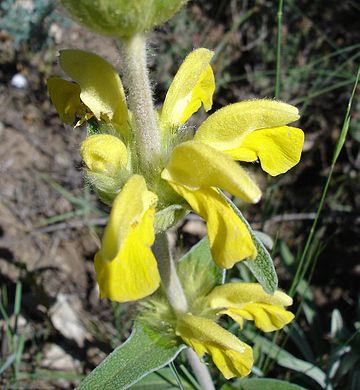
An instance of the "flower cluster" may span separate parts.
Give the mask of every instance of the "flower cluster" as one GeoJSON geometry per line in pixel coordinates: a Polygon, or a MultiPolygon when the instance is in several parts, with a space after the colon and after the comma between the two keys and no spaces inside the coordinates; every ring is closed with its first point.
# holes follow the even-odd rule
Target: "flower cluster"
{"type": "MultiPolygon", "coordinates": [[[[298,110],[289,104],[273,100],[252,100],[231,104],[210,115],[195,131],[188,123],[189,118],[203,106],[206,111],[211,109],[215,83],[210,61],[214,53],[206,49],[196,49],[185,59],[168,90],[163,106],[156,114],[161,151],[156,157],[157,167],[146,167],[142,162],[134,132],[136,127],[132,112],[128,109],[126,96],[119,75],[111,65],[97,55],[79,50],[65,50],[60,53],[60,66],[73,81],[53,77],[48,80],[48,87],[51,98],[64,123],[80,125],[87,121],[88,133],[80,148],[87,175],[101,199],[112,206],[100,249],[95,256],[95,270],[101,296],[120,302],[137,300],[151,295],[159,288],[161,281],[156,259],[151,248],[157,233],[176,221],[175,213],[165,226],[156,224],[159,217],[180,209],[194,211],[206,221],[211,257],[218,267],[228,269],[241,260],[257,258],[257,251],[248,228],[236,214],[221,192],[226,191],[246,202],[257,203],[261,196],[261,190],[238,161],[253,162],[259,160],[263,170],[273,176],[284,173],[299,162],[304,138],[302,130],[287,125],[299,119],[298,110]]],[[[179,337],[201,357],[207,352],[226,378],[248,375],[253,363],[252,351],[250,347],[217,324],[216,320],[223,315],[229,316],[242,327],[244,319],[254,321],[256,327],[266,332],[280,329],[295,317],[284,308],[292,304],[291,298],[278,290],[270,296],[257,283],[231,283],[219,286],[212,285],[211,290],[186,297],[190,303],[187,312],[175,312],[168,304],[157,301],[158,294],[147,302],[153,302],[155,316],[145,309],[148,317],[167,324],[175,337],[179,337]]],[[[182,280],[186,291],[190,282],[182,280]]]]}
{"type": "Polygon", "coordinates": [[[217,367],[227,379],[238,376],[244,376],[248,375],[253,364],[253,356],[251,347],[217,324],[217,320],[224,315],[232,318],[242,329],[244,320],[253,321],[256,327],[265,332],[270,332],[281,329],[294,319],[294,315],[284,308],[292,304],[292,299],[282,291],[277,291],[272,295],[266,294],[260,285],[256,283],[230,283],[214,287],[209,293],[204,295],[188,296],[191,305],[187,313],[174,315],[170,307],[163,303],[156,296],[144,304],[147,309],[142,315],[145,321],[151,321],[155,323],[166,323],[167,328],[159,331],[166,331],[170,334],[174,334],[194,350],[202,358],[205,353],[209,354],[217,367]]]}
{"type": "Polygon", "coordinates": [[[272,100],[251,100],[228,105],[208,117],[194,133],[193,128],[185,125],[188,120],[202,105],[208,111],[212,106],[212,98],[215,88],[214,76],[210,63],[213,53],[206,49],[196,49],[185,59],[168,90],[162,109],[157,113],[161,145],[161,153],[158,172],[141,171],[132,133],[132,113],[127,109],[126,98],[119,75],[111,65],[97,55],[79,50],[65,50],[60,53],[60,64],[64,72],[76,82],[55,77],[48,79],[48,88],[53,102],[64,122],[80,124],[87,120],[90,124],[91,133],[81,146],[81,153],[87,168],[88,177],[94,185],[100,197],[112,205],[112,209],[101,247],[95,258],[96,273],[102,296],[121,302],[143,298],[158,288],[160,281],[155,260],[150,248],[154,241],[154,213],[174,204],[189,208],[205,219],[213,258],[217,265],[224,268],[231,268],[235,263],[245,259],[255,259],[257,252],[248,230],[218,190],[225,190],[247,202],[255,203],[261,198],[261,191],[246,171],[236,161],[254,162],[259,159],[263,170],[272,175],[284,173],[299,161],[304,138],[302,130],[287,125],[299,118],[298,109],[288,104],[272,100]]]}

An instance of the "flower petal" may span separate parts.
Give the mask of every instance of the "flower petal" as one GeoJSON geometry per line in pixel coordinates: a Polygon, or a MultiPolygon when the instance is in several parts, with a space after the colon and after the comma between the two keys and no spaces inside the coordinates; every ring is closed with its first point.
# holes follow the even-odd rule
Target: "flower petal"
{"type": "Polygon", "coordinates": [[[259,283],[228,283],[223,285],[215,287],[207,297],[212,308],[216,309],[233,307],[242,308],[244,304],[253,303],[253,302],[270,304],[284,306],[288,306],[292,305],[292,298],[283,292],[278,290],[272,295],[266,293],[259,283]]]}
{"type": "Polygon", "coordinates": [[[47,81],[47,86],[48,90],[51,100],[55,107],[62,121],[67,124],[73,124],[77,116],[80,116],[79,113],[85,115],[85,108],[82,104],[80,100],[80,86],[77,84],[63,79],[58,77],[50,77],[47,81]]]}
{"type": "Polygon", "coordinates": [[[214,309],[225,309],[218,312],[218,314],[225,314],[231,316],[241,327],[244,319],[255,321],[255,325],[262,330],[268,332],[280,329],[293,320],[294,316],[291,312],[287,311],[284,307],[292,305],[292,298],[280,291],[276,291],[273,295],[267,294],[258,283],[230,283],[215,287],[207,297],[210,307],[214,309]]]}
{"type": "Polygon", "coordinates": [[[273,176],[284,173],[294,166],[299,162],[304,141],[304,134],[302,130],[297,128],[286,126],[257,130],[246,136],[241,144],[238,148],[226,151],[224,152],[236,160],[247,161],[255,161],[259,157],[263,170],[273,176]]]}
{"type": "Polygon", "coordinates": [[[250,373],[253,362],[253,356],[251,347],[243,342],[214,322],[208,319],[191,315],[192,314],[184,314],[178,318],[176,329],[176,334],[182,338],[185,342],[188,345],[201,357],[206,353],[210,354],[215,364],[222,373],[226,379],[245,376],[250,373]]]}
{"type": "Polygon", "coordinates": [[[106,297],[119,302],[125,302],[140,299],[153,293],[159,287],[160,279],[155,258],[150,248],[154,241],[154,219],[157,196],[153,193],[147,190],[144,178],[138,175],[134,175],[127,182],[115,200],[104,235],[101,248],[95,257],[95,267],[101,298],[106,297]]]}
{"type": "Polygon", "coordinates": [[[171,182],[182,185],[191,190],[196,190],[211,187],[219,187],[248,202],[255,203],[261,198],[261,191],[245,171],[236,163],[223,153],[217,151],[211,147],[200,142],[192,141],[188,141],[182,143],[175,147],[171,155],[170,160],[166,168],[162,173],[162,178],[171,182]]]}
{"type": "Polygon", "coordinates": [[[244,101],[229,105],[217,111],[206,119],[199,128],[196,133],[194,139],[205,143],[219,150],[224,151],[238,148],[242,143],[246,136],[255,130],[265,128],[282,126],[295,121],[300,118],[299,117],[297,108],[285,103],[272,100],[261,99],[261,100],[244,101]]]}
{"type": "Polygon", "coordinates": [[[100,57],[92,53],[80,50],[64,50],[60,52],[60,64],[63,70],[74,80],[80,85],[81,91],[80,98],[90,109],[99,120],[110,120],[122,134],[126,134],[128,130],[128,113],[124,91],[119,75],[111,65],[100,57]]]}
{"type": "Polygon", "coordinates": [[[280,306],[268,304],[260,303],[252,303],[244,306],[242,309],[230,308],[219,313],[221,314],[226,314],[232,318],[242,326],[243,319],[255,321],[255,326],[265,332],[270,332],[281,329],[286,325],[291,322],[294,318],[294,314],[280,306]]]}
{"type": "Polygon", "coordinates": [[[80,151],[82,157],[89,170],[95,173],[100,173],[112,176],[116,175],[120,170],[126,166],[128,158],[127,150],[125,145],[118,137],[107,134],[96,134],[85,139],[81,146],[80,151]]]}
{"type": "Polygon", "coordinates": [[[212,98],[215,88],[214,76],[210,65],[210,61],[214,54],[213,52],[203,48],[200,48],[190,53],[180,67],[171,84],[166,96],[163,107],[161,112],[160,121],[162,128],[178,126],[186,122],[189,117],[200,108],[202,102],[206,111],[210,110],[212,106],[212,98]]]}
{"type": "Polygon", "coordinates": [[[218,192],[215,188],[202,189],[195,191],[191,191],[180,185],[170,183],[174,190],[180,194],[190,205],[194,211],[207,221],[207,229],[211,251],[214,260],[219,267],[226,268],[232,268],[234,264],[247,258],[256,258],[257,251],[250,234],[246,226],[238,217],[230,206],[218,192]]]}

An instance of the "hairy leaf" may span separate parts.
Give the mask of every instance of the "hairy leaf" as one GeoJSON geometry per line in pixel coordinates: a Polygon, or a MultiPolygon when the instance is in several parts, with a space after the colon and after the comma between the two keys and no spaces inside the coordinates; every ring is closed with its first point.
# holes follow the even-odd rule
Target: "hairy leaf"
{"type": "Polygon", "coordinates": [[[261,378],[260,379],[256,378],[251,378],[249,379],[242,379],[237,381],[232,384],[226,384],[220,388],[223,390],[257,390],[261,389],[272,390],[306,390],[305,388],[285,381],[273,379],[261,378]]]}
{"type": "Polygon", "coordinates": [[[78,388],[78,390],[117,389],[126,389],[150,373],[166,365],[174,359],[183,348],[183,346],[174,345],[170,340],[154,331],[137,321],[134,326],[133,332],[127,341],[118,347],[97,367],[85,378],[78,388]]]}
{"type": "Polygon", "coordinates": [[[254,232],[249,224],[240,211],[232,201],[227,197],[223,194],[224,197],[233,209],[234,211],[247,227],[250,233],[257,250],[258,254],[255,260],[246,260],[242,262],[238,263],[240,267],[242,263],[246,265],[250,270],[257,280],[262,286],[267,293],[273,294],[277,288],[278,284],[278,280],[276,272],[273,264],[273,260],[263,244],[254,232]]]}
{"type": "Polygon", "coordinates": [[[223,271],[215,263],[212,258],[208,238],[205,237],[198,243],[187,253],[183,257],[179,262],[177,266],[180,279],[184,281],[184,285],[187,290],[187,295],[190,300],[199,296],[203,296],[207,294],[217,285],[221,284],[223,271]]]}

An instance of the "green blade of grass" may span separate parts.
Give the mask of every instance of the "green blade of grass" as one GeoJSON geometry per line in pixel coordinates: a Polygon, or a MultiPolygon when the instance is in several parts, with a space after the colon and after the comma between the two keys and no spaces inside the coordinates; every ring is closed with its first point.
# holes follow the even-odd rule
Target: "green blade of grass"
{"type": "Polygon", "coordinates": [[[279,0],[278,6],[277,19],[277,36],[276,57],[276,67],[275,88],[274,95],[276,99],[278,99],[280,95],[281,72],[281,55],[282,33],[282,26],[283,4],[283,0],[279,0]]]}
{"type": "Polygon", "coordinates": [[[20,313],[21,308],[22,292],[22,285],[21,281],[19,281],[16,283],[15,300],[14,311],[14,315],[17,317],[20,313]]]}
{"type": "Polygon", "coordinates": [[[16,354],[14,353],[7,357],[7,358],[3,365],[0,368],[0,375],[6,370],[15,362],[16,358],[16,354]]]}
{"type": "MultiPolygon", "coordinates": [[[[359,66],[347,107],[342,128],[335,148],[329,172],[322,193],[319,205],[312,225],[294,277],[288,294],[293,297],[301,281],[304,280],[304,277],[312,262],[311,276],[313,274],[318,257],[320,248],[314,251],[315,255],[311,257],[310,251],[313,244],[317,226],[325,201],[336,163],[345,142],[349,130],[350,122],[350,113],[357,86],[359,81],[360,73],[360,66],[359,66]]],[[[271,362],[274,358],[268,353],[268,358],[264,364],[264,370],[265,374],[270,368],[271,362]]],[[[279,334],[278,330],[274,335],[271,343],[274,348],[279,348],[276,343],[279,334]]],[[[300,308],[301,308],[306,291],[302,293],[299,307],[296,313],[296,317],[298,316],[300,308]]],[[[282,343],[280,350],[284,347],[288,339],[289,335],[289,333],[282,343]]]]}
{"type": "Polygon", "coordinates": [[[184,375],[188,381],[193,387],[193,388],[197,390],[201,390],[200,386],[195,379],[190,373],[186,367],[182,364],[181,363],[180,368],[181,370],[184,375]]]}
{"type": "Polygon", "coordinates": [[[304,103],[305,103],[309,100],[327,93],[332,91],[343,87],[354,83],[354,79],[349,79],[351,80],[344,80],[333,84],[309,94],[305,97],[294,100],[292,104],[297,105],[304,103]]]}
{"type": "Polygon", "coordinates": [[[280,347],[274,344],[269,340],[264,337],[257,334],[253,331],[249,329],[248,330],[244,329],[241,333],[245,335],[245,337],[258,344],[259,344],[264,353],[268,355],[278,363],[282,367],[288,368],[315,380],[319,384],[324,388],[326,381],[326,375],[320,368],[313,364],[307,361],[299,359],[291,354],[280,347]]]}
{"type": "Polygon", "coordinates": [[[178,386],[181,390],[185,390],[182,384],[182,383],[181,379],[173,362],[170,362],[169,366],[174,377],[176,381],[178,386]]]}
{"type": "Polygon", "coordinates": [[[302,253],[298,267],[289,292],[290,295],[293,296],[295,292],[300,279],[303,277],[308,267],[306,263],[307,256],[311,246],[317,226],[325,201],[336,163],[340,153],[344,145],[349,128],[350,124],[350,113],[357,86],[359,81],[360,73],[360,66],[359,66],[356,77],[354,85],[349,100],[343,124],[338,141],[335,148],[329,172],[325,185],[323,189],[319,205],[317,210],[316,215],[306,242],[305,247],[302,253]]]}

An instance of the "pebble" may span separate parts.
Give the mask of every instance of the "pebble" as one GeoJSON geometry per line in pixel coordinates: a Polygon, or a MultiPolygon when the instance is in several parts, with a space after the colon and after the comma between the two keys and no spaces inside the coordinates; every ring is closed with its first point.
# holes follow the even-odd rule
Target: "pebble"
{"type": "Polygon", "coordinates": [[[26,89],[28,86],[28,82],[26,78],[20,73],[18,73],[14,75],[11,80],[10,83],[13,87],[20,89],[26,89]]]}

